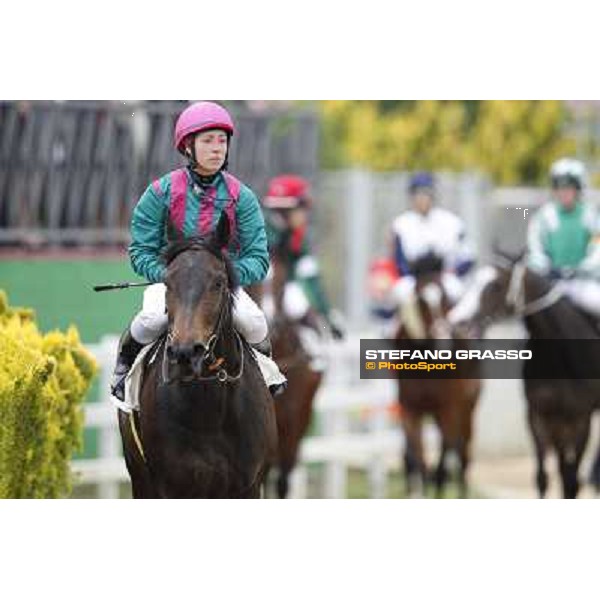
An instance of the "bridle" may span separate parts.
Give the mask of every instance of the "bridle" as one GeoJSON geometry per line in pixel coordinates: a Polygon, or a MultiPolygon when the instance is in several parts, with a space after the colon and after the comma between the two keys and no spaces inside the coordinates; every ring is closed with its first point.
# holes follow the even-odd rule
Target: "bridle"
{"type": "Polygon", "coordinates": [[[432,333],[436,339],[448,339],[452,337],[451,327],[449,325],[443,310],[444,290],[441,281],[433,281],[424,285],[420,292],[419,296],[427,305],[431,311],[432,323],[430,328],[432,333]]]}
{"type": "Polygon", "coordinates": [[[540,297],[529,302],[525,302],[525,277],[527,270],[526,260],[522,259],[511,265],[511,275],[505,299],[506,304],[511,307],[518,316],[528,316],[539,312],[553,305],[563,297],[563,292],[558,285],[552,286],[549,291],[540,297]]]}
{"type": "MultiPolygon", "coordinates": [[[[234,330],[235,339],[239,350],[240,358],[240,367],[237,374],[231,375],[223,365],[225,358],[215,356],[214,350],[218,341],[221,336],[225,312],[228,305],[228,300],[226,297],[221,305],[220,311],[212,331],[206,343],[198,342],[203,348],[203,352],[200,361],[210,371],[214,372],[213,374],[204,376],[195,374],[189,377],[181,378],[178,381],[187,382],[205,382],[214,381],[220,384],[229,384],[240,380],[243,374],[244,366],[244,345],[237,331],[234,330]]],[[[164,382],[168,384],[172,381],[169,377],[169,360],[166,349],[172,339],[172,331],[169,327],[165,343],[165,350],[163,354],[162,371],[162,377],[164,382]]]]}

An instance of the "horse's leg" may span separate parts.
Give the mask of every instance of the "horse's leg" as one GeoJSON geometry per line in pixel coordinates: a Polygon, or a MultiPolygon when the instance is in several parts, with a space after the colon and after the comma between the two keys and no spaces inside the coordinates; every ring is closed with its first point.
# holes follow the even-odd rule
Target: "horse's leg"
{"type": "Polygon", "coordinates": [[[286,465],[280,465],[276,484],[277,488],[277,494],[279,499],[287,499],[289,492],[289,478],[291,471],[293,467],[286,465]]]}
{"type": "Polygon", "coordinates": [[[445,486],[448,478],[448,474],[446,464],[446,460],[449,449],[445,439],[440,439],[440,453],[437,467],[433,475],[433,479],[435,487],[435,494],[437,498],[442,498],[443,496],[445,486]]]}
{"type": "Polygon", "coordinates": [[[407,440],[406,438],[402,459],[404,465],[405,487],[405,492],[407,496],[412,496],[413,492],[413,486],[414,476],[417,470],[417,464],[407,440]]]}
{"type": "Polygon", "coordinates": [[[268,473],[270,469],[269,465],[265,465],[261,470],[255,479],[253,484],[240,496],[240,498],[247,499],[262,499],[266,498],[266,486],[268,473]]]}
{"type": "Polygon", "coordinates": [[[439,410],[435,412],[434,416],[440,435],[440,454],[438,464],[436,470],[433,475],[433,480],[435,487],[435,495],[439,498],[443,497],[445,488],[448,480],[447,458],[450,452],[454,451],[458,453],[457,437],[457,415],[455,414],[456,404],[453,398],[443,398],[445,404],[439,410]]]}
{"type": "Polygon", "coordinates": [[[289,475],[294,467],[296,460],[296,453],[299,440],[296,440],[296,434],[293,419],[294,414],[292,402],[295,398],[289,394],[294,393],[294,389],[289,387],[280,398],[281,402],[277,409],[278,445],[278,455],[276,465],[276,476],[273,483],[275,496],[280,499],[286,499],[289,492],[289,475]]]}
{"type": "Polygon", "coordinates": [[[582,458],[589,438],[590,426],[590,416],[583,416],[576,425],[573,432],[569,430],[570,438],[574,434],[575,440],[567,445],[564,445],[559,453],[559,462],[563,486],[563,494],[565,498],[573,499],[577,497],[579,490],[578,472],[580,463],[582,458]]]}
{"type": "Polygon", "coordinates": [[[323,373],[311,370],[308,366],[299,365],[290,379],[285,395],[285,405],[282,405],[283,397],[276,401],[281,404],[275,406],[280,409],[278,422],[279,430],[279,450],[278,473],[276,485],[277,496],[281,499],[287,498],[290,491],[290,476],[297,463],[298,451],[303,438],[307,431],[310,424],[314,397],[322,381],[323,373]]]}
{"type": "Polygon", "coordinates": [[[573,479],[572,464],[572,459],[567,456],[569,450],[561,446],[557,448],[557,454],[560,474],[563,492],[563,497],[566,499],[575,499],[577,492],[577,474],[573,479]]]}
{"type": "Polygon", "coordinates": [[[530,407],[528,411],[528,420],[533,441],[537,465],[536,478],[536,485],[540,499],[546,496],[548,485],[548,476],[545,467],[545,460],[547,443],[546,442],[543,424],[538,416],[536,416],[530,407]]]}
{"type": "Polygon", "coordinates": [[[600,494],[600,446],[599,444],[596,454],[592,467],[589,478],[590,484],[595,488],[596,494],[600,494]]]}
{"type": "Polygon", "coordinates": [[[427,475],[426,465],[424,459],[421,432],[422,416],[406,409],[403,414],[403,427],[405,435],[405,451],[404,458],[407,495],[412,497],[415,492],[413,485],[416,475],[419,476],[421,487],[421,494],[423,494],[425,487],[427,475]]]}
{"type": "Polygon", "coordinates": [[[459,467],[458,484],[460,497],[464,498],[468,498],[469,492],[468,480],[467,475],[471,457],[471,442],[473,431],[473,421],[474,411],[477,399],[477,397],[465,406],[461,416],[462,417],[459,438],[457,444],[459,460],[459,467]]]}
{"type": "Polygon", "coordinates": [[[289,490],[289,476],[295,465],[298,445],[300,440],[298,439],[295,425],[293,422],[294,415],[292,401],[296,399],[288,394],[294,393],[294,390],[289,388],[284,393],[287,397],[281,398],[282,404],[279,408],[277,425],[278,427],[278,456],[276,466],[276,475],[274,483],[274,492],[277,498],[282,499],[288,498],[289,490]],[[284,407],[283,402],[287,402],[284,407]]]}
{"type": "Polygon", "coordinates": [[[600,445],[598,445],[593,463],[590,471],[589,478],[589,483],[594,487],[596,494],[600,494],[600,445]]]}

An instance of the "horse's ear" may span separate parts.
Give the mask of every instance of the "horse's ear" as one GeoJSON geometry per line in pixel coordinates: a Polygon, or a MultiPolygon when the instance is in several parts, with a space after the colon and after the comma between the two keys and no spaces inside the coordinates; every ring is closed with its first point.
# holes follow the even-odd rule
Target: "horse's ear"
{"type": "Polygon", "coordinates": [[[503,247],[497,238],[492,242],[492,254],[495,262],[499,263],[499,266],[507,266],[509,267],[523,259],[527,250],[525,246],[517,251],[512,250],[510,251],[503,247]]]}
{"type": "Polygon", "coordinates": [[[528,247],[524,246],[516,253],[516,262],[518,262],[522,261],[525,257],[527,253],[527,248],[528,247]]]}
{"type": "Polygon", "coordinates": [[[228,215],[223,211],[220,217],[214,234],[213,241],[214,245],[219,249],[223,248],[228,245],[230,234],[230,227],[228,215]]]}

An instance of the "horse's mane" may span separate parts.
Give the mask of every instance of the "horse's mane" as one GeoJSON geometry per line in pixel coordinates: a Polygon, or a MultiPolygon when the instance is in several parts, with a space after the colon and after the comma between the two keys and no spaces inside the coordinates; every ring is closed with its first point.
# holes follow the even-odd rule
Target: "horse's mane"
{"type": "Polygon", "coordinates": [[[232,261],[227,252],[218,247],[213,243],[212,239],[198,236],[193,236],[189,238],[174,240],[168,244],[163,253],[163,259],[167,267],[181,253],[188,251],[207,251],[217,258],[223,260],[226,270],[228,281],[228,286],[231,292],[238,287],[238,278],[232,261]]]}
{"type": "MultiPolygon", "coordinates": [[[[596,321],[593,316],[577,307],[574,303],[567,298],[564,298],[549,310],[545,314],[546,319],[537,319],[537,321],[545,325],[549,337],[555,337],[559,339],[597,339],[598,337],[596,321]],[[548,316],[550,320],[548,323],[548,316]]],[[[545,294],[549,292],[553,285],[548,279],[532,270],[528,270],[528,278],[536,287],[538,294],[545,294]]],[[[535,315],[529,317],[530,321],[535,315]]]]}

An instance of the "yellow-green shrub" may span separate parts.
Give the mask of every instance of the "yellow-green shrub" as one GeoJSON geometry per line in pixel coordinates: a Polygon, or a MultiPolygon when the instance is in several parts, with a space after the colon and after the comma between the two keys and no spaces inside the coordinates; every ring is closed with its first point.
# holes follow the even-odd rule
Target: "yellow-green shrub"
{"type": "MultiPolygon", "coordinates": [[[[446,170],[459,171],[471,169],[487,174],[495,183],[511,185],[522,183],[547,184],[548,169],[553,160],[563,155],[572,154],[575,150],[575,140],[568,130],[571,115],[563,102],[554,100],[490,101],[449,101],[433,100],[411,101],[341,101],[320,101],[322,132],[322,163],[325,168],[358,166],[378,171],[397,170],[446,170]]],[[[589,157],[600,155],[600,149],[589,147],[589,157]]]]}
{"type": "Polygon", "coordinates": [[[35,323],[33,310],[9,308],[6,294],[0,290],[0,498],[51,498],[67,496],[71,489],[70,460],[73,452],[81,447],[83,424],[82,403],[97,368],[94,358],[81,344],[77,330],[71,326],[66,333],[54,331],[44,335],[40,333],[35,323]]]}

